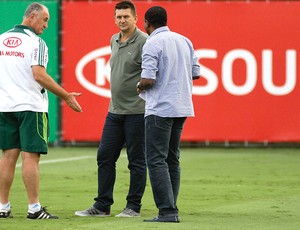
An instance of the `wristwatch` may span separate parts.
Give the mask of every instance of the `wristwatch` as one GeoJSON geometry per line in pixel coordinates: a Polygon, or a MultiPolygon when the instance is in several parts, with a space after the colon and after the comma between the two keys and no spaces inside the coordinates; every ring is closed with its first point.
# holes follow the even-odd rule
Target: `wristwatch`
{"type": "Polygon", "coordinates": [[[138,82],[136,86],[137,89],[142,90],[142,88],[140,86],[140,82],[138,82]]]}

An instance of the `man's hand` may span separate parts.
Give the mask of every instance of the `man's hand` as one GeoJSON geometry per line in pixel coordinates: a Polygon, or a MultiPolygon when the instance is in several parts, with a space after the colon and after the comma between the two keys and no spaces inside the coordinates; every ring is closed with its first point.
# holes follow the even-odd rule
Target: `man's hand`
{"type": "Polygon", "coordinates": [[[68,93],[68,95],[64,98],[66,99],[64,99],[68,106],[74,110],[74,111],[78,112],[82,112],[82,108],[81,107],[77,101],[75,97],[82,95],[80,94],[82,93],[78,93],[72,92],[73,93],[68,93]]]}
{"type": "Polygon", "coordinates": [[[145,90],[150,89],[153,85],[155,81],[156,80],[151,79],[147,79],[143,78],[137,83],[136,88],[136,89],[139,94],[145,90]]]}
{"type": "Polygon", "coordinates": [[[144,91],[144,90],[140,88],[140,82],[138,82],[136,86],[137,93],[139,94],[144,91]]]}

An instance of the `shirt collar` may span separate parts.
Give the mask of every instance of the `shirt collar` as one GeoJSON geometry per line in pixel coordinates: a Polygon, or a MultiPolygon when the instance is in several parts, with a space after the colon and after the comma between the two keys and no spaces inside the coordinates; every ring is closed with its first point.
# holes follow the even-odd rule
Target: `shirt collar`
{"type": "Polygon", "coordinates": [[[19,29],[27,29],[34,33],[35,33],[33,29],[27,26],[23,25],[15,25],[14,28],[19,29]]]}
{"type": "MultiPolygon", "coordinates": [[[[136,27],[132,35],[125,43],[128,44],[134,42],[138,35],[139,31],[140,30],[136,27]]],[[[120,35],[116,38],[116,41],[118,44],[121,36],[121,33],[118,34],[120,35]]]]}
{"type": "Polygon", "coordinates": [[[156,29],[152,32],[148,38],[149,39],[159,33],[169,31],[171,30],[167,27],[169,26],[162,26],[164,27],[160,27],[156,29]]]}

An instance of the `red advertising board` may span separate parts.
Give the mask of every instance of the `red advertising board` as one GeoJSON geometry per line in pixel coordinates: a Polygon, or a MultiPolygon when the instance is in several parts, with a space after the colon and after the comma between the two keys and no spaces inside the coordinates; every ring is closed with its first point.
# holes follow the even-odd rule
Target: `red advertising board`
{"type": "MultiPolygon", "coordinates": [[[[138,27],[143,30],[143,15],[151,5],[160,5],[166,8],[168,13],[168,25],[170,29],[186,36],[192,41],[201,65],[201,79],[194,82],[193,97],[196,117],[188,119],[182,137],[182,141],[222,141],[285,142],[300,141],[300,101],[299,68],[300,36],[300,2],[150,2],[135,1],[138,13],[138,27]]],[[[111,36],[118,31],[114,21],[114,8],[115,2],[63,2],[62,63],[62,75],[63,85],[70,91],[82,92],[82,96],[78,99],[83,108],[83,112],[75,115],[67,106],[63,105],[62,110],[62,137],[64,141],[99,141],[107,112],[109,100],[109,65],[110,49],[109,44],[111,36]]]]}

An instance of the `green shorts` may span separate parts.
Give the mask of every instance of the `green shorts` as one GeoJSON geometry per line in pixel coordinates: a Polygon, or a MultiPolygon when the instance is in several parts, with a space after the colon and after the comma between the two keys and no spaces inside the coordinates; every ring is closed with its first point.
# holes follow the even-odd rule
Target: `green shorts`
{"type": "Polygon", "coordinates": [[[0,112],[0,149],[12,149],[17,148],[22,150],[20,151],[39,153],[43,154],[47,154],[48,148],[48,140],[49,134],[48,125],[49,127],[48,118],[48,114],[45,112],[41,112],[23,111],[21,112],[0,112]]]}

